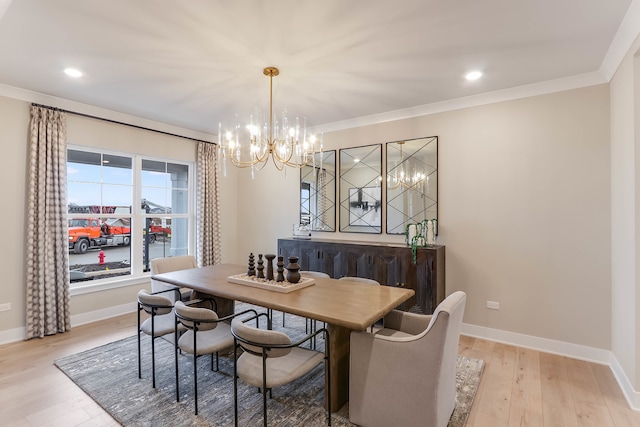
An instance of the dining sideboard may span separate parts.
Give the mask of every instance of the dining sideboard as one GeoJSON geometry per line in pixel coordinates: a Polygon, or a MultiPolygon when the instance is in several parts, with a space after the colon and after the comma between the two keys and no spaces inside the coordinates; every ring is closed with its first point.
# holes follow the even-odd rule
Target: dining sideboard
{"type": "Polygon", "coordinates": [[[445,246],[437,245],[417,249],[415,262],[410,247],[385,243],[347,241],[316,239],[306,240],[302,239],[278,239],[278,255],[282,255],[286,266],[289,256],[296,256],[302,270],[319,271],[329,274],[333,278],[348,276],[363,277],[373,279],[386,286],[403,287],[415,290],[415,295],[397,308],[401,310],[424,314],[432,314],[436,307],[445,297],[445,246]]]}

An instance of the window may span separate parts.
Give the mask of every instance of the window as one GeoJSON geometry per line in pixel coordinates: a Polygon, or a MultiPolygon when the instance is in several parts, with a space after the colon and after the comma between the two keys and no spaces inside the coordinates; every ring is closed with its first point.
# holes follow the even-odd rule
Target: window
{"type": "Polygon", "coordinates": [[[86,149],[70,148],[68,152],[67,165],[69,265],[71,284],[98,280],[109,281],[118,276],[139,276],[149,271],[149,260],[156,258],[189,254],[193,214],[191,179],[192,165],[128,154],[90,151],[86,149]]]}

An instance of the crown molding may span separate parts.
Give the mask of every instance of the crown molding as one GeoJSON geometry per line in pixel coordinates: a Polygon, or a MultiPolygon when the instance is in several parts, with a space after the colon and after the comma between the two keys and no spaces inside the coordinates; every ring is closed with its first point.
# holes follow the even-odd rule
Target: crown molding
{"type": "Polygon", "coordinates": [[[624,58],[640,34],[640,0],[634,0],[630,6],[603,60],[600,69],[606,80],[610,81],[624,58]]]}
{"type": "Polygon", "coordinates": [[[217,136],[215,135],[179,127],[107,109],[31,91],[3,84],[0,84],[0,96],[11,98],[23,101],[45,105],[56,108],[112,121],[172,134],[194,139],[212,142],[217,142],[217,136]]]}
{"type": "Polygon", "coordinates": [[[310,132],[330,132],[400,120],[484,105],[558,92],[606,83],[609,82],[600,71],[578,75],[531,84],[444,101],[378,114],[311,127],[310,132]]]}

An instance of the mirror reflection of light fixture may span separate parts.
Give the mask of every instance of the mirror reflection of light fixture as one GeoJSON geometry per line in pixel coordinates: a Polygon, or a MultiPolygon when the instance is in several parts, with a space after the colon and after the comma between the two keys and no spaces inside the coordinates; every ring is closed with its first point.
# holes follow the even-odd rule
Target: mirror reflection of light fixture
{"type": "Polygon", "coordinates": [[[406,189],[411,189],[417,191],[424,196],[426,184],[426,192],[429,193],[429,176],[414,166],[413,170],[410,170],[409,158],[405,160],[403,156],[403,149],[404,141],[400,141],[396,143],[399,145],[400,153],[400,161],[397,167],[395,167],[393,175],[387,175],[387,187],[390,189],[395,189],[401,186],[406,189]]]}
{"type": "Polygon", "coordinates": [[[265,116],[257,109],[255,115],[250,115],[250,123],[245,127],[249,137],[245,140],[241,140],[240,124],[236,124],[234,129],[223,132],[222,123],[219,123],[218,138],[219,156],[223,165],[223,171],[226,176],[226,161],[228,157],[234,166],[242,168],[251,167],[252,171],[262,169],[271,157],[276,168],[281,171],[286,167],[300,168],[314,161],[316,153],[322,153],[322,133],[318,139],[313,135],[307,135],[306,124],[306,118],[303,119],[302,128],[298,116],[295,120],[295,124],[290,125],[285,110],[279,123],[273,113],[273,87],[272,82],[274,77],[279,75],[279,70],[274,67],[268,67],[263,70],[264,75],[269,76],[269,117],[265,116]]]}

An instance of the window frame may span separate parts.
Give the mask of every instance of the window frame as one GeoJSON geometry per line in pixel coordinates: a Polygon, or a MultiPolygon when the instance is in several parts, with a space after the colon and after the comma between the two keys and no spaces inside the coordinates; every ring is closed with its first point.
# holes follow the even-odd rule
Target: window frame
{"type": "MultiPolygon", "coordinates": [[[[144,271],[143,257],[144,243],[144,236],[143,232],[146,222],[146,218],[156,218],[160,216],[173,219],[186,218],[188,223],[187,232],[187,254],[195,254],[195,222],[196,218],[195,185],[196,166],[195,162],[179,160],[144,154],[103,149],[96,147],[69,144],[66,150],[73,150],[112,155],[128,157],[132,158],[132,205],[130,214],[95,214],[102,218],[120,218],[128,215],[131,219],[131,228],[130,255],[131,271],[129,275],[102,279],[69,283],[69,287],[71,296],[123,287],[149,283],[150,271],[144,271]],[[143,213],[141,206],[136,203],[142,202],[142,167],[143,159],[147,160],[188,166],[188,184],[187,189],[188,197],[186,213],[174,214],[143,213]],[[139,234],[133,231],[140,230],[139,234]]],[[[67,208],[67,219],[76,218],[87,214],[69,214],[67,208]]]]}

